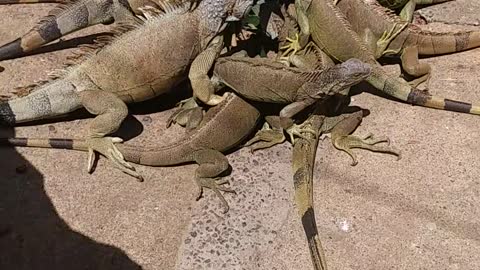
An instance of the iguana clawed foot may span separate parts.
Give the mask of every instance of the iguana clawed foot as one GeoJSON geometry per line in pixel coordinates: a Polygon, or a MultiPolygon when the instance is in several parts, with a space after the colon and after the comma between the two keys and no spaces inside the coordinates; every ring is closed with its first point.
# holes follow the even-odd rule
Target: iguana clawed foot
{"type": "Polygon", "coordinates": [[[303,123],[301,124],[294,124],[288,128],[286,130],[287,134],[291,137],[290,138],[292,145],[296,142],[295,141],[294,137],[296,136],[305,139],[309,139],[303,135],[305,134],[303,133],[309,133],[314,135],[315,137],[317,133],[317,132],[311,128],[312,127],[308,124],[303,123]]]}
{"type": "Polygon", "coordinates": [[[186,127],[187,131],[191,130],[197,127],[201,121],[203,117],[203,109],[200,107],[198,105],[194,98],[189,98],[179,102],[177,105],[178,109],[170,115],[170,116],[167,120],[166,127],[169,128],[174,122],[182,126],[186,127]]]}
{"type": "Polygon", "coordinates": [[[376,138],[375,139],[371,133],[362,138],[354,135],[349,135],[339,136],[335,138],[332,138],[332,142],[335,148],[339,150],[344,151],[351,156],[352,160],[352,166],[358,165],[358,161],[355,153],[351,149],[355,148],[359,148],[369,150],[375,152],[381,152],[396,155],[398,161],[401,157],[400,151],[397,150],[388,146],[390,145],[390,140],[386,137],[376,138]],[[387,143],[387,146],[382,146],[376,145],[380,143],[387,143]]]}
{"type": "Polygon", "coordinates": [[[219,192],[222,191],[232,193],[236,194],[236,193],[233,189],[222,186],[223,185],[228,183],[228,179],[220,179],[219,177],[213,178],[199,177],[195,177],[195,180],[198,186],[198,192],[196,200],[199,200],[202,196],[203,192],[203,188],[208,188],[212,189],[220,200],[224,209],[224,213],[228,212],[229,210],[229,206],[223,195],[219,192]]]}
{"type": "Polygon", "coordinates": [[[252,153],[257,150],[262,149],[269,148],[277,144],[283,143],[285,141],[285,137],[282,129],[271,129],[268,123],[265,123],[261,130],[257,132],[253,138],[246,142],[244,146],[246,147],[256,144],[250,148],[250,152],[252,153]]]}
{"type": "Polygon", "coordinates": [[[123,139],[116,137],[102,137],[98,138],[89,138],[85,140],[88,150],[88,157],[87,170],[90,174],[92,171],[95,158],[95,151],[101,154],[110,160],[116,168],[120,169],[123,172],[134,177],[141,182],[144,180],[140,174],[136,172],[134,167],[130,164],[124,160],[123,154],[119,151],[115,145],[115,143],[122,143],[123,139]]]}
{"type": "Polygon", "coordinates": [[[300,43],[300,37],[298,33],[296,33],[294,39],[287,37],[286,40],[291,43],[290,44],[280,47],[281,50],[286,50],[282,53],[281,57],[285,57],[289,55],[289,54],[293,55],[297,53],[301,48],[300,43]]]}
{"type": "Polygon", "coordinates": [[[379,58],[385,55],[390,54],[396,54],[400,52],[399,50],[387,50],[387,48],[392,41],[394,39],[408,26],[408,22],[402,24],[400,28],[397,31],[396,29],[399,24],[399,23],[394,24],[390,31],[385,31],[380,39],[377,41],[376,46],[376,50],[375,54],[376,58],[379,58]]]}

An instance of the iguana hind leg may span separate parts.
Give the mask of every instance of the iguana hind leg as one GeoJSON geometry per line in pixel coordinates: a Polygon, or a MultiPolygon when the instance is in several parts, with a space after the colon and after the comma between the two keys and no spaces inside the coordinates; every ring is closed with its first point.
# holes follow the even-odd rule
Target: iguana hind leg
{"type": "Polygon", "coordinates": [[[220,199],[224,209],[224,213],[228,212],[229,206],[223,195],[219,191],[234,193],[236,192],[230,188],[225,187],[221,186],[229,182],[225,179],[219,179],[218,175],[226,171],[229,167],[229,163],[226,157],[220,152],[216,150],[210,149],[204,149],[195,152],[194,155],[194,159],[199,165],[195,173],[195,181],[197,184],[199,189],[198,190],[197,200],[201,198],[203,193],[203,188],[209,188],[213,190],[219,199],[220,199]]]}
{"type": "Polygon", "coordinates": [[[362,120],[362,116],[361,111],[359,113],[355,113],[350,115],[335,125],[335,126],[331,131],[331,136],[332,142],[335,148],[339,150],[344,151],[351,156],[352,160],[352,167],[359,163],[358,162],[356,155],[351,149],[355,148],[359,148],[368,150],[376,152],[380,152],[387,153],[395,155],[400,159],[400,152],[397,150],[390,147],[376,145],[379,143],[386,142],[389,146],[389,139],[385,137],[375,139],[372,134],[368,134],[368,135],[362,138],[354,135],[348,135],[352,132],[358,127],[362,120]]]}
{"type": "Polygon", "coordinates": [[[258,131],[253,138],[246,142],[244,146],[247,147],[251,146],[249,151],[253,153],[253,152],[260,149],[264,149],[269,148],[277,144],[283,143],[286,139],[283,132],[283,129],[279,128],[271,128],[267,120],[264,124],[261,130],[258,131]]]}
{"type": "Polygon", "coordinates": [[[87,171],[91,174],[95,157],[95,151],[106,157],[118,168],[124,172],[136,178],[140,181],[144,179],[135,171],[134,167],[124,160],[124,157],[114,144],[119,143],[123,140],[115,137],[105,137],[105,135],[113,133],[118,129],[128,113],[128,109],[125,103],[118,97],[114,94],[109,92],[98,90],[85,90],[78,93],[82,104],[86,110],[93,114],[97,115],[92,121],[90,127],[88,137],[85,142],[88,149],[88,156],[87,171]]]}
{"type": "Polygon", "coordinates": [[[194,98],[189,98],[178,102],[180,103],[176,105],[179,107],[175,112],[173,112],[167,120],[166,127],[168,128],[174,123],[178,124],[185,127],[187,131],[193,130],[199,125],[203,118],[203,111],[202,107],[199,107],[194,98]]]}

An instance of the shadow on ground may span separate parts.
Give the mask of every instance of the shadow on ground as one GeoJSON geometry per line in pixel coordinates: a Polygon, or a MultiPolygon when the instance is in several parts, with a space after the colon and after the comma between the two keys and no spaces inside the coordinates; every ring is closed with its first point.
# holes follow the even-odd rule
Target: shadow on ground
{"type": "MultiPolygon", "coordinates": [[[[58,214],[44,189],[44,178],[31,164],[12,148],[3,150],[0,159],[0,269],[38,269],[41,265],[41,269],[122,269],[129,270],[142,268],[128,257],[121,249],[109,245],[103,244],[72,230],[58,214]]],[[[5,131],[2,129],[2,136],[14,136],[13,129],[5,131]]]]}

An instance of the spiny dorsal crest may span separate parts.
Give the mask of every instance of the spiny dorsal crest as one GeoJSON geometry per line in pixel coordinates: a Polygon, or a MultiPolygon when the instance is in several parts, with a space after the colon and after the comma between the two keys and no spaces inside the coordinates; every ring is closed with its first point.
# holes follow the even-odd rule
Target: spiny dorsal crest
{"type": "Polygon", "coordinates": [[[187,12],[191,9],[190,4],[186,2],[178,3],[173,3],[167,0],[155,0],[155,2],[160,8],[155,7],[147,5],[139,8],[142,13],[143,14],[136,16],[140,19],[145,22],[162,16],[176,14],[182,14],[187,12]]]}

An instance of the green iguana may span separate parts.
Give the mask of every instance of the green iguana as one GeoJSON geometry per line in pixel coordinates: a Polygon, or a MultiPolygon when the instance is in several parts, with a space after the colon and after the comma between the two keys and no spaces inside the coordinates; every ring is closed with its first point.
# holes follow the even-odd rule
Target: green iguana
{"type": "Polygon", "coordinates": [[[463,51],[478,47],[480,46],[480,31],[470,31],[439,33],[421,30],[418,26],[403,21],[397,16],[390,12],[385,8],[375,3],[369,4],[363,1],[351,0],[342,0],[336,5],[345,16],[346,20],[350,23],[351,29],[357,33],[371,51],[373,52],[376,59],[382,56],[400,56],[402,63],[402,67],[404,72],[414,77],[419,77],[410,83],[417,85],[422,82],[429,80],[431,68],[427,63],[419,63],[418,55],[435,55],[451,53],[463,51]]]}
{"type": "MultiPolygon", "coordinates": [[[[365,80],[379,90],[391,96],[408,103],[433,108],[472,114],[480,114],[480,106],[434,96],[426,92],[413,87],[406,81],[400,78],[391,77],[382,69],[381,65],[377,62],[374,54],[353,29],[345,17],[332,1],[328,0],[296,0],[295,4],[297,16],[301,31],[300,40],[292,43],[292,47],[303,47],[307,42],[310,35],[315,44],[323,51],[337,61],[343,62],[351,58],[357,58],[364,62],[372,65],[372,74],[365,80]]],[[[457,41],[454,46],[465,46],[469,44],[468,39],[471,34],[457,36],[457,41]]]]}
{"type": "Polygon", "coordinates": [[[241,18],[253,3],[249,0],[203,0],[194,11],[188,12],[187,3],[174,8],[165,5],[166,14],[151,17],[142,24],[115,39],[101,50],[93,54],[80,64],[67,69],[54,80],[44,83],[27,96],[0,103],[0,125],[13,125],[62,115],[83,107],[96,116],[93,120],[85,143],[88,147],[88,172],[92,170],[95,150],[106,156],[121,170],[141,180],[140,176],[129,163],[125,162],[114,144],[122,140],[104,136],[117,130],[128,113],[126,103],[142,101],[163,94],[188,77],[191,82],[194,96],[209,105],[217,105],[223,97],[211,94],[210,83],[207,73],[223,46],[223,38],[219,34],[225,26],[227,18],[241,18]]]}
{"type": "MultiPolygon", "coordinates": [[[[119,150],[126,160],[138,164],[153,166],[166,166],[194,162],[199,164],[194,178],[199,187],[199,198],[201,195],[202,187],[212,188],[221,200],[226,210],[228,210],[228,204],[218,190],[230,192],[231,190],[221,186],[225,181],[217,181],[216,177],[228,169],[229,165],[228,159],[221,153],[235,147],[254,130],[260,117],[259,111],[254,107],[233,93],[229,93],[221,103],[209,109],[205,114],[197,127],[189,131],[179,140],[167,145],[147,147],[137,145],[123,144],[117,146],[119,150]]],[[[88,151],[89,145],[85,140],[68,139],[7,138],[9,139],[0,139],[0,145],[6,145],[34,147],[68,149],[88,151]]]]}
{"type": "MultiPolygon", "coordinates": [[[[162,166],[179,164],[194,161],[201,165],[196,172],[195,178],[200,187],[212,188],[221,199],[224,206],[228,211],[228,205],[219,191],[232,191],[220,186],[224,181],[216,182],[214,177],[225,171],[228,167],[228,160],[218,151],[224,151],[236,145],[252,131],[256,125],[259,114],[255,108],[232,93],[222,103],[208,110],[199,126],[189,130],[184,138],[170,145],[162,147],[142,147],[125,144],[117,146],[127,161],[140,164],[154,166],[162,166]]],[[[86,151],[88,146],[85,140],[57,139],[48,139],[6,138],[0,140],[0,145],[72,149],[86,151]]],[[[342,140],[335,139],[335,147],[349,153],[351,147],[358,147],[372,150],[387,152],[391,151],[369,146],[373,143],[369,141],[353,144],[345,143],[352,138],[354,142],[359,140],[346,134],[342,140]]],[[[280,96],[289,96],[282,91],[297,91],[297,82],[293,82],[292,87],[278,87],[278,91],[280,96]]],[[[253,88],[264,89],[262,85],[257,84],[263,81],[251,80],[253,88]]],[[[283,72],[276,69],[277,65],[272,63],[273,67],[270,74],[275,74],[283,72]]],[[[256,135],[262,140],[266,140],[263,135],[267,131],[263,130],[256,135]]],[[[365,72],[365,66],[353,66],[354,69],[359,68],[365,72]]],[[[266,69],[269,65],[265,63],[266,67],[254,67],[258,69],[266,69]]],[[[258,146],[256,144],[257,149],[267,147],[266,145],[258,146]]],[[[251,140],[250,145],[259,141],[251,140]]],[[[332,68],[329,73],[336,74],[332,68]]],[[[319,251],[316,247],[312,254],[319,251]]],[[[263,64],[263,59],[258,62],[263,64]]],[[[264,73],[269,76],[269,71],[264,73]]],[[[286,86],[290,83],[285,81],[286,86]]],[[[349,134],[353,130],[348,130],[349,134]]],[[[342,65],[347,67],[349,64],[342,65]]],[[[308,234],[310,240],[311,234],[308,234]]]]}
{"type": "MultiPolygon", "coordinates": [[[[399,15],[401,19],[405,21],[412,22],[415,9],[417,5],[426,5],[437,4],[447,2],[453,0],[369,0],[370,3],[378,1],[378,3],[385,7],[398,11],[399,11],[399,15]]],[[[343,1],[339,0],[337,1],[343,1]]]]}
{"type": "Polygon", "coordinates": [[[351,59],[341,64],[326,68],[308,69],[290,68],[281,63],[265,58],[234,57],[220,57],[215,64],[212,79],[227,86],[241,96],[250,100],[271,103],[288,104],[279,112],[279,118],[273,117],[267,118],[268,123],[275,127],[277,141],[273,140],[271,144],[281,143],[286,139],[283,135],[283,129],[287,130],[293,140],[293,135],[300,135],[304,132],[309,132],[300,126],[294,125],[291,118],[317,101],[326,99],[364,80],[370,73],[370,66],[356,59],[351,59]]]}
{"type": "Polygon", "coordinates": [[[327,265],[320,239],[318,233],[313,206],[313,174],[317,147],[320,136],[326,133],[330,133],[332,142],[335,148],[346,152],[352,157],[353,161],[352,165],[356,165],[357,161],[355,154],[350,150],[353,148],[360,148],[376,152],[381,152],[396,155],[400,160],[400,152],[387,146],[376,145],[383,142],[390,143],[387,137],[375,138],[370,134],[362,138],[350,134],[360,125],[364,115],[363,111],[352,107],[353,111],[347,112],[346,108],[335,108],[338,102],[333,100],[328,100],[326,106],[317,106],[316,110],[303,124],[311,127],[315,132],[315,134],[307,134],[303,137],[295,141],[292,156],[293,175],[295,194],[295,199],[303,227],[305,231],[313,264],[315,270],[327,270],[327,265]],[[328,112],[333,110],[337,112],[328,112]]]}
{"type": "MultiPolygon", "coordinates": [[[[114,22],[121,24],[121,23],[129,20],[136,15],[143,15],[142,8],[147,9],[149,7],[158,9],[163,8],[154,0],[80,0],[72,1],[68,0],[64,1],[52,0],[0,0],[0,4],[25,3],[34,3],[53,2],[62,3],[58,7],[54,9],[33,28],[24,35],[0,47],[0,61],[22,56],[29,52],[70,33],[98,24],[108,24],[114,22]]],[[[181,4],[181,1],[171,0],[166,0],[167,3],[174,4],[181,4]]],[[[194,6],[194,0],[189,3],[194,6]]]]}

